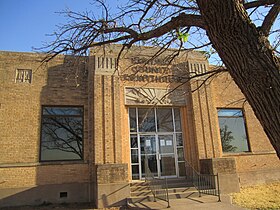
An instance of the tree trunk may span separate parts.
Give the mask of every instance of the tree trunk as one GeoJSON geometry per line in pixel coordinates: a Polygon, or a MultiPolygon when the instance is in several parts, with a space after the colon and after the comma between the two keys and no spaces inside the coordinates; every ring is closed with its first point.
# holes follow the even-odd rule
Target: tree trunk
{"type": "Polygon", "coordinates": [[[207,26],[206,30],[208,35],[219,55],[223,61],[233,79],[245,96],[247,100],[253,109],[256,116],[260,122],[271,143],[275,149],[280,159],[280,68],[279,59],[274,55],[270,45],[266,38],[258,30],[254,24],[252,24],[242,4],[239,3],[239,0],[197,0],[202,16],[205,21],[207,26]]]}

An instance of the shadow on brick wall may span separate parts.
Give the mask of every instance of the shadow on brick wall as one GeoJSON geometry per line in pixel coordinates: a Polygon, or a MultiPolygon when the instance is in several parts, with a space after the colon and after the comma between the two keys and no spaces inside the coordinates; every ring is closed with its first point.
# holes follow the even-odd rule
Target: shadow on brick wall
{"type": "MultiPolygon", "coordinates": [[[[35,107],[32,111],[39,113],[38,124],[38,128],[31,128],[37,130],[37,135],[30,135],[30,142],[40,142],[41,134],[42,106],[78,106],[83,108],[83,151],[81,160],[75,161],[63,161],[57,160],[43,161],[40,155],[41,151],[40,146],[34,149],[38,155],[38,163],[30,163],[30,160],[20,160],[23,162],[14,164],[10,171],[9,165],[1,171],[4,181],[0,183],[3,187],[0,190],[0,207],[6,206],[27,205],[38,205],[48,203],[88,202],[90,196],[92,196],[89,174],[88,153],[84,148],[88,148],[88,123],[84,116],[88,116],[88,85],[87,58],[82,57],[78,59],[68,56],[63,59],[57,57],[46,66],[50,67],[39,71],[47,71],[39,74],[34,74],[34,83],[29,88],[41,89],[40,100],[40,105],[35,107]],[[46,81],[45,83],[40,81],[46,81]]],[[[21,152],[28,152],[23,147],[21,152]]],[[[27,128],[24,132],[31,133],[27,128]]],[[[29,100],[33,100],[29,95],[29,100]]]]}

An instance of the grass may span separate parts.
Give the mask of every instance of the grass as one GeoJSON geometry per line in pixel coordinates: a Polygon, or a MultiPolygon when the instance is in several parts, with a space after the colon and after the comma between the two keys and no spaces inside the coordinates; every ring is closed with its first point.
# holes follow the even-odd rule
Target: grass
{"type": "Polygon", "coordinates": [[[279,183],[267,184],[248,187],[241,188],[241,189],[240,193],[236,193],[232,194],[233,202],[233,203],[242,207],[250,209],[265,210],[273,210],[280,209],[280,181],[279,183]]]}

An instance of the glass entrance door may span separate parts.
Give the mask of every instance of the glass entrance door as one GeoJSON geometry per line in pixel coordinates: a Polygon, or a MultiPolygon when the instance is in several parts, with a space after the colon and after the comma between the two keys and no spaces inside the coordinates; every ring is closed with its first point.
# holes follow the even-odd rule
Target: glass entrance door
{"type": "Polygon", "coordinates": [[[159,148],[158,153],[159,177],[174,176],[176,176],[176,169],[175,152],[173,135],[158,135],[158,140],[159,148]]]}
{"type": "Polygon", "coordinates": [[[156,177],[177,177],[182,176],[185,169],[180,166],[184,165],[182,133],[181,127],[180,112],[178,108],[129,108],[130,130],[130,141],[131,161],[132,179],[144,179],[146,175],[145,166],[146,161],[152,174],[156,177]]]}
{"type": "Polygon", "coordinates": [[[176,176],[176,169],[175,152],[174,144],[173,135],[160,135],[154,134],[156,135],[140,135],[141,159],[141,167],[142,177],[146,176],[146,169],[145,164],[147,164],[153,176],[158,177],[165,177],[176,176]]]}
{"type": "Polygon", "coordinates": [[[143,178],[146,174],[145,168],[146,170],[145,164],[148,164],[148,166],[152,174],[156,177],[158,176],[158,171],[157,144],[156,140],[155,135],[140,135],[141,159],[141,173],[143,178]]]}

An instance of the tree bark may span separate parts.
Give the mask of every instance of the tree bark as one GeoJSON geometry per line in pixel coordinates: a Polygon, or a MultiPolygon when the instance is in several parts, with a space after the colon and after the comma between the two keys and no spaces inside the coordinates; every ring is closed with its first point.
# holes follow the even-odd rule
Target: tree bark
{"type": "Polygon", "coordinates": [[[197,0],[202,16],[206,24],[206,28],[207,34],[212,42],[214,47],[223,61],[233,79],[245,96],[255,113],[270,141],[276,151],[279,159],[280,157],[280,68],[279,59],[275,56],[267,39],[250,20],[243,6],[239,0],[197,0]]]}

